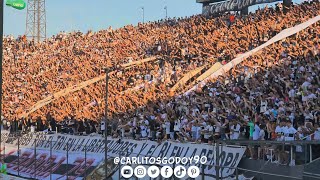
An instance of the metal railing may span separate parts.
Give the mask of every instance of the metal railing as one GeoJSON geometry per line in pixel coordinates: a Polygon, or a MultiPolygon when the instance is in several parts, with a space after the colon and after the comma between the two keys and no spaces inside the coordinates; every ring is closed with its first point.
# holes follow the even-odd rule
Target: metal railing
{"type": "MultiPolygon", "coordinates": [[[[87,144],[78,146],[72,148],[72,144],[68,142],[67,143],[47,140],[35,139],[31,147],[25,147],[25,143],[18,134],[7,137],[2,143],[1,157],[8,165],[9,173],[17,176],[35,179],[49,179],[74,178],[93,179],[88,177],[99,165],[96,161],[103,162],[104,156],[102,152],[101,157],[95,157],[99,160],[93,160],[92,155],[88,158],[88,154],[98,151],[97,147],[93,147],[87,144]],[[52,145],[63,147],[62,150],[57,151],[52,145]],[[17,152],[9,150],[16,148],[17,152]],[[16,141],[16,146],[11,142],[16,141]]],[[[238,141],[216,141],[212,149],[215,155],[215,165],[206,164],[200,167],[201,175],[200,173],[201,179],[207,179],[204,177],[211,176],[217,179],[223,178],[222,171],[224,169],[229,169],[233,171],[234,178],[238,179],[240,174],[246,174],[263,176],[263,175],[293,179],[301,179],[300,177],[296,177],[284,174],[278,174],[265,171],[263,163],[257,170],[248,168],[225,166],[224,162],[221,162],[220,152],[223,152],[223,148],[227,146],[247,146],[248,149],[257,147],[258,146],[270,149],[270,152],[263,151],[262,156],[264,160],[266,156],[270,156],[264,163],[271,163],[278,158],[276,156],[278,152],[289,151],[286,155],[290,155],[290,160],[293,160],[295,155],[297,161],[303,164],[311,162],[316,157],[313,157],[313,145],[319,145],[320,141],[287,141],[283,142],[277,141],[252,141],[240,140],[238,141]],[[216,174],[206,174],[205,170],[209,168],[214,169],[216,174]],[[302,152],[295,152],[293,149],[300,145],[302,152]]],[[[126,156],[127,151],[108,149],[114,152],[120,156],[126,156]]],[[[118,177],[121,178],[120,171],[122,165],[117,165],[113,171],[113,172],[118,173],[118,177]]],[[[133,156],[136,154],[132,154],[129,156],[133,156]]]]}
{"type": "MultiPolygon", "coordinates": [[[[56,141],[34,139],[31,147],[21,147],[25,145],[24,142],[21,142],[21,137],[18,135],[13,135],[15,136],[8,137],[6,141],[2,141],[1,157],[7,165],[8,173],[14,175],[34,179],[42,179],[46,178],[53,179],[60,179],[64,177],[67,179],[70,177],[86,177],[92,170],[92,165],[94,162],[92,158],[88,158],[87,155],[93,149],[86,145],[80,145],[76,147],[82,151],[76,151],[76,156],[74,156],[75,152],[73,147],[71,150],[71,143],[64,143],[56,141]],[[61,150],[57,151],[53,149],[53,145],[57,144],[62,147],[61,150]],[[56,171],[55,178],[51,177],[56,171]],[[17,142],[16,144],[12,144],[13,140],[17,142]],[[48,148],[43,148],[44,145],[48,148]]],[[[104,160],[104,157],[99,158],[104,160]]]]}

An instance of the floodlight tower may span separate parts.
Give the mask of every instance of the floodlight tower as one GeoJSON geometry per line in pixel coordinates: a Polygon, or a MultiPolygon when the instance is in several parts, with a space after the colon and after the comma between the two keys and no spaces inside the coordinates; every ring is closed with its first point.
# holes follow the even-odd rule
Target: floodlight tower
{"type": "Polygon", "coordinates": [[[46,38],[46,13],[45,0],[28,0],[27,9],[26,28],[26,34],[27,38],[29,38],[35,41],[35,42],[39,42],[44,39],[46,38]]]}

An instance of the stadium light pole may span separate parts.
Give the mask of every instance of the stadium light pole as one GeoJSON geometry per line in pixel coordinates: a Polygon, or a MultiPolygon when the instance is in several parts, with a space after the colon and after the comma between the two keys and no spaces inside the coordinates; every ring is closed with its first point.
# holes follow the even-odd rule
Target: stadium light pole
{"type": "Polygon", "coordinates": [[[105,97],[105,123],[104,121],[105,125],[105,129],[104,133],[105,137],[105,168],[106,180],[107,178],[107,149],[108,151],[107,144],[107,138],[108,132],[107,134],[108,128],[108,90],[109,74],[108,76],[109,72],[109,69],[107,68],[105,68],[106,77],[105,81],[106,79],[106,83],[105,92],[106,90],[105,97]]]}
{"type": "Polygon", "coordinates": [[[167,21],[167,6],[164,7],[165,11],[165,17],[167,21]]]}
{"type": "MultiPolygon", "coordinates": [[[[3,124],[2,117],[2,88],[3,80],[2,75],[2,71],[3,53],[3,22],[4,0],[0,0],[1,5],[0,6],[0,38],[0,151],[1,151],[1,147],[2,143],[1,139],[2,127],[2,122],[3,124]]],[[[0,153],[0,154],[1,155],[3,153],[0,153]]]]}
{"type": "Polygon", "coordinates": [[[144,18],[145,20],[144,15],[145,17],[144,12],[144,7],[141,7],[142,11],[142,16],[143,22],[144,24],[144,18]]]}

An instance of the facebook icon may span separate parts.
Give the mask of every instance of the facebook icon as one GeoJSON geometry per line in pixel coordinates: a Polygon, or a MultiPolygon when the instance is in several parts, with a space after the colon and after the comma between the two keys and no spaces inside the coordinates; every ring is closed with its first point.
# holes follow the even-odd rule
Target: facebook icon
{"type": "Polygon", "coordinates": [[[173,174],[173,169],[169,166],[163,166],[161,169],[161,176],[165,178],[170,178],[173,174]]]}

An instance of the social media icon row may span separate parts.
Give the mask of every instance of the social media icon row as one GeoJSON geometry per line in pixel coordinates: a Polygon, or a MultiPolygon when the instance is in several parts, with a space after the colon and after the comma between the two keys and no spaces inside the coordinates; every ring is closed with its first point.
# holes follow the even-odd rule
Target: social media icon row
{"type": "Polygon", "coordinates": [[[160,169],[156,166],[150,166],[147,171],[146,168],[142,166],[137,166],[133,171],[133,168],[129,166],[124,166],[121,170],[121,175],[125,178],[129,178],[133,176],[133,174],[138,178],[142,178],[146,176],[147,173],[150,178],[155,178],[159,177],[160,173],[163,178],[170,178],[173,174],[178,178],[182,178],[186,176],[187,173],[190,178],[195,178],[199,176],[200,175],[200,171],[198,167],[196,166],[190,166],[187,171],[186,168],[182,166],[178,166],[174,168],[174,170],[169,166],[163,166],[160,171],[160,169]]]}

